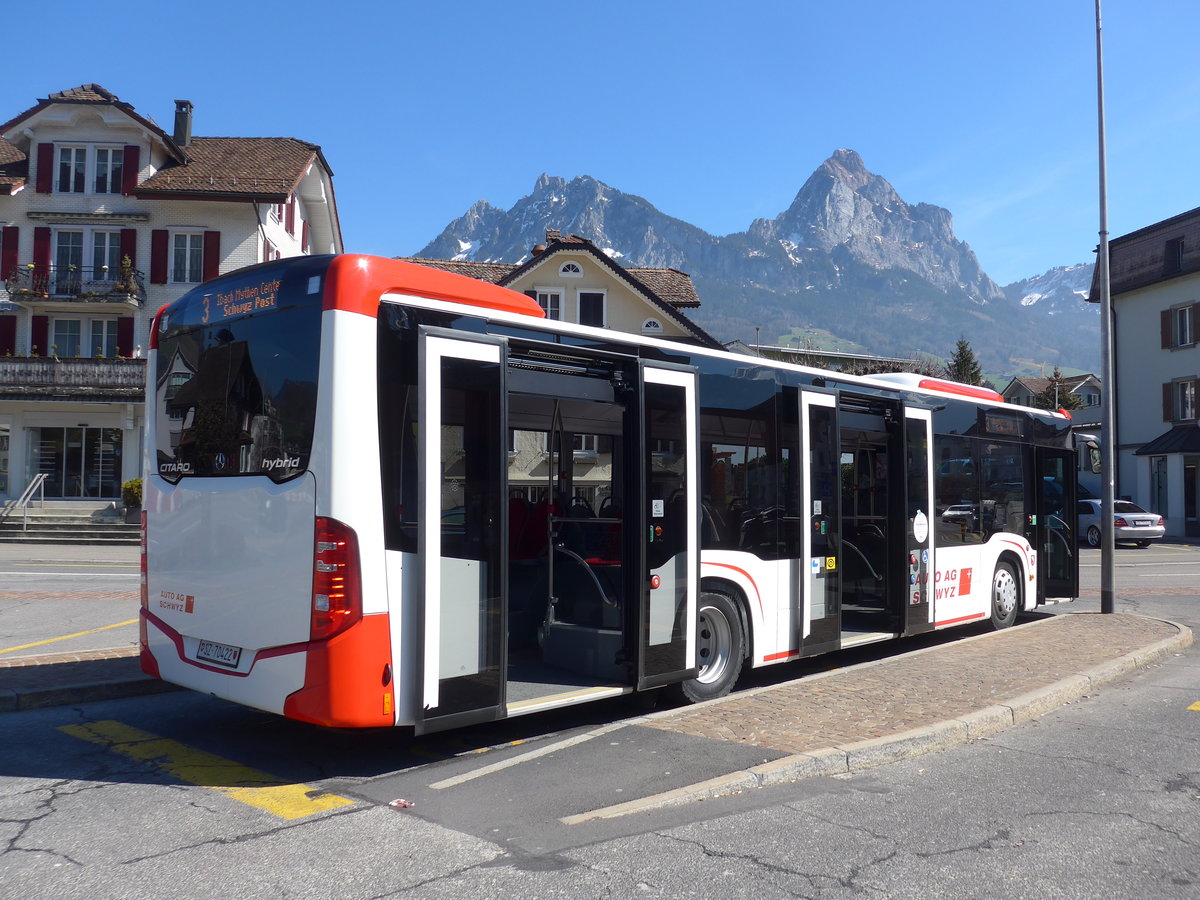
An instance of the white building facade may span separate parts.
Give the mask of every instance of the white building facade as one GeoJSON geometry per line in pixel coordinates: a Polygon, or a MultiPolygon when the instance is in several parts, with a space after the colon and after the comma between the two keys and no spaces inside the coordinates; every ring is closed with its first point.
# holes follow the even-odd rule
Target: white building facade
{"type": "Polygon", "coordinates": [[[175,100],[175,129],[170,135],[99,85],[86,85],[48,96],[0,126],[0,501],[18,496],[37,474],[44,474],[46,499],[102,502],[119,498],[122,482],[140,476],[146,349],[150,323],[158,309],[215,275],[266,260],[309,253],[341,252],[342,245],[330,170],[318,146],[290,138],[192,138],[192,104],[175,100]]]}
{"type": "MultiPolygon", "coordinates": [[[[1168,537],[1200,537],[1200,344],[1196,330],[1200,322],[1200,212],[1199,208],[1113,240],[1110,244],[1111,292],[1113,302],[1116,390],[1117,493],[1165,517],[1168,537]]],[[[1093,283],[1092,300],[1100,295],[1093,283]]]]}

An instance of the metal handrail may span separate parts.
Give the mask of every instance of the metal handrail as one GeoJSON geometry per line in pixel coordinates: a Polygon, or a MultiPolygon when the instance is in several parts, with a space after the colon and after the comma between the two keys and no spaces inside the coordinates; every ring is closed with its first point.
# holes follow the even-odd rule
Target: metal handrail
{"type": "Polygon", "coordinates": [[[44,509],[44,485],[48,477],[48,473],[37,473],[18,499],[8,501],[0,512],[0,520],[5,519],[13,512],[18,509],[23,511],[23,531],[27,531],[28,519],[27,515],[28,507],[35,493],[39,495],[39,506],[44,509]]]}

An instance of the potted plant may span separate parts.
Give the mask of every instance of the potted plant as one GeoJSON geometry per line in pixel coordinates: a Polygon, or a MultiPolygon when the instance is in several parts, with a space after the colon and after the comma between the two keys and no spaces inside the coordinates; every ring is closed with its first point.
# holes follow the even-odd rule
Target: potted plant
{"type": "Polygon", "coordinates": [[[142,481],[139,477],[125,481],[122,485],[121,497],[125,508],[125,521],[129,524],[139,524],[142,501],[142,481]]]}

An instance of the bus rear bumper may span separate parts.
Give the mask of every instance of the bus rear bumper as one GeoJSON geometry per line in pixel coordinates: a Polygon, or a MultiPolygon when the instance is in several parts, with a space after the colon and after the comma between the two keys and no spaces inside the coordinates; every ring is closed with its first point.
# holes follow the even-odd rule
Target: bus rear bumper
{"type": "Polygon", "coordinates": [[[366,615],[359,623],[329,640],[258,650],[247,671],[228,671],[185,657],[183,637],[154,615],[141,612],[141,667],[147,674],[196,691],[302,721],[330,727],[377,727],[395,725],[394,685],[390,655],[390,631],[387,614],[366,615]]]}

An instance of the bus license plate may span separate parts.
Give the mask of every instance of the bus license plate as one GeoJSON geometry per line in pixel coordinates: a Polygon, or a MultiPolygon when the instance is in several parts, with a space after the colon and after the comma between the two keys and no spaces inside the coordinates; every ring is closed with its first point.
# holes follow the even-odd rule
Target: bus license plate
{"type": "Polygon", "coordinates": [[[231,646],[201,639],[198,646],[196,655],[198,659],[233,668],[237,668],[240,658],[241,648],[231,646]]]}

